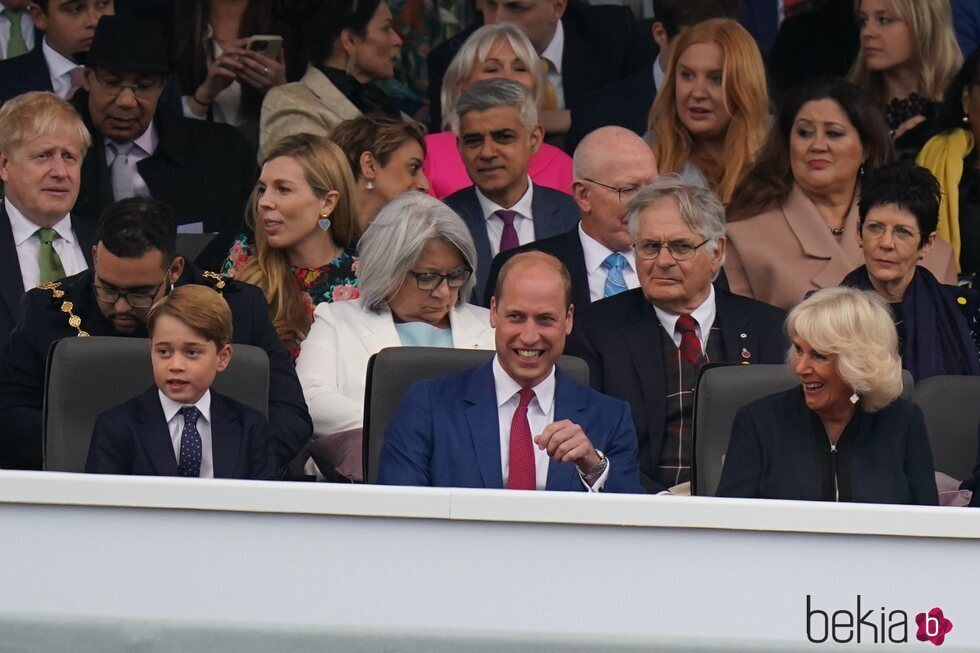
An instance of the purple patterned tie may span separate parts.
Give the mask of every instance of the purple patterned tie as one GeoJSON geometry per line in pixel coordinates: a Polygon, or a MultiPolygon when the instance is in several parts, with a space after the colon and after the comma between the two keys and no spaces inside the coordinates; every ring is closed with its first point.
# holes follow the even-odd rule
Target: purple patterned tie
{"type": "Polygon", "coordinates": [[[520,244],[516,230],[514,226],[514,221],[518,214],[516,212],[508,210],[499,210],[494,213],[502,220],[504,225],[501,237],[499,252],[502,253],[519,246],[520,244]]]}

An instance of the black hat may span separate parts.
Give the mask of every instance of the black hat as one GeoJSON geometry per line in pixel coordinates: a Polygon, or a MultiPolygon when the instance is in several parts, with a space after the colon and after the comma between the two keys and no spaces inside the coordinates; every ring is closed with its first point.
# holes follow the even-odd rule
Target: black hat
{"type": "Polygon", "coordinates": [[[87,67],[101,67],[130,72],[149,73],[167,73],[173,70],[168,54],[168,47],[162,24],[154,20],[147,20],[125,15],[113,16],[102,16],[98,23],[90,48],[84,57],[79,57],[87,67]]]}

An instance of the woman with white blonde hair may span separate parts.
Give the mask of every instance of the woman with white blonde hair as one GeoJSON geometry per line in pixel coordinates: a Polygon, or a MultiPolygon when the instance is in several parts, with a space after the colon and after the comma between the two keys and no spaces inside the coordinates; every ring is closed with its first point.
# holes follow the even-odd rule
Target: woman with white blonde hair
{"type": "Polygon", "coordinates": [[[794,308],[786,318],[785,329],[792,342],[786,362],[802,383],[798,387],[763,398],[740,409],[736,415],[717,496],[737,497],[934,505],[938,502],[931,452],[922,412],[916,405],[900,397],[903,385],[896,330],[885,302],[874,293],[839,287],[820,290],[794,308]]]}

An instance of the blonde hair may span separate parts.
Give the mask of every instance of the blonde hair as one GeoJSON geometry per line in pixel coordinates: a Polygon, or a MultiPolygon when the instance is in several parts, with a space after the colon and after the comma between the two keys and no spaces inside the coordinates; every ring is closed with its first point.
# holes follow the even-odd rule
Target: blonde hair
{"type": "MultiPolygon", "coordinates": [[[[335,144],[321,136],[303,133],[285,137],[276,143],[267,154],[263,164],[279,157],[289,157],[302,165],[305,180],[319,198],[331,191],[337,191],[339,196],[330,218],[331,222],[330,233],[335,244],[344,249],[356,243],[359,233],[353,207],[353,175],[343,151],[335,144]]],[[[271,247],[263,229],[254,229],[256,255],[238,276],[239,280],[258,286],[263,292],[269,305],[272,322],[281,340],[290,348],[305,338],[311,325],[310,318],[300,296],[298,287],[292,276],[287,251],[271,247]]],[[[253,222],[258,213],[258,193],[253,191],[249,204],[249,219],[253,222]]]]}
{"type": "Polygon", "coordinates": [[[540,105],[546,83],[544,69],[538,54],[522,29],[509,22],[504,22],[491,25],[484,25],[471,34],[459,49],[444,74],[441,91],[442,129],[447,130],[451,129],[451,119],[455,112],[456,103],[463,91],[462,85],[470,76],[475,66],[485,61],[489,57],[490,51],[498,41],[505,40],[509,43],[518,59],[524,62],[534,79],[535,85],[533,92],[535,104],[540,105]]]}
{"type": "MultiPolygon", "coordinates": [[[[837,370],[842,380],[858,394],[863,408],[871,413],[888,405],[901,395],[903,387],[901,360],[898,353],[898,339],[891,312],[882,298],[873,292],[844,287],[831,287],[818,291],[792,309],[785,321],[785,329],[791,339],[798,335],[816,351],[837,356],[837,370]]],[[[792,346],[787,357],[792,357],[794,351],[792,346]]]]}
{"type": "Polygon", "coordinates": [[[0,152],[9,156],[26,141],[51,133],[61,124],[67,124],[77,136],[81,145],[82,158],[91,144],[91,136],[80,116],[70,104],[53,93],[34,91],[25,93],[9,100],[0,107],[0,152]]]}
{"type": "MultiPolygon", "coordinates": [[[[946,90],[962,63],[963,58],[955,37],[949,0],[881,0],[886,8],[907,23],[911,39],[917,78],[917,93],[935,101],[941,101],[946,90]]],[[[869,91],[876,102],[884,105],[887,101],[883,73],[868,70],[862,42],[861,49],[848,75],[848,80],[869,91]]],[[[855,15],[860,12],[861,0],[855,0],[855,15]]]]}
{"type": "Polygon", "coordinates": [[[154,304],[147,317],[147,330],[151,340],[158,320],[161,316],[171,316],[208,341],[214,342],[218,350],[231,342],[233,331],[233,320],[230,308],[222,296],[210,287],[196,284],[187,284],[174,288],[166,295],[154,304]]]}
{"type": "Polygon", "coordinates": [[[650,113],[648,127],[653,136],[654,150],[661,174],[678,172],[696,156],[696,148],[692,135],[680,121],[676,106],[676,69],[679,58],[691,45],[702,43],[714,43],[720,47],[723,55],[722,84],[725,100],[725,108],[732,116],[724,141],[723,172],[720,179],[708,179],[712,189],[725,204],[729,201],[744,171],[755,157],[768,129],[768,97],[765,69],[759,49],[750,34],[733,19],[712,19],[697,24],[681,33],[673,47],[664,84],[658,92],[650,113]]]}

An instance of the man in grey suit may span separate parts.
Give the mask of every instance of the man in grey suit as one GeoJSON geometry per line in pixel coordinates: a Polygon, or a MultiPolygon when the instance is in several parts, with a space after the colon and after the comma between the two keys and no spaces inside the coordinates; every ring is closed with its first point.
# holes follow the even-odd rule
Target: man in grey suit
{"type": "Polygon", "coordinates": [[[491,79],[474,84],[460,96],[452,122],[462,160],[474,185],[458,191],[446,198],[445,202],[462,217],[475,241],[478,258],[477,281],[473,296],[474,304],[482,301],[493,257],[499,253],[539,239],[557,235],[575,227],[579,209],[570,195],[533,184],[528,175],[528,161],[540,148],[544,133],[538,119],[535,98],[528,95],[520,84],[507,79],[491,79]]]}

